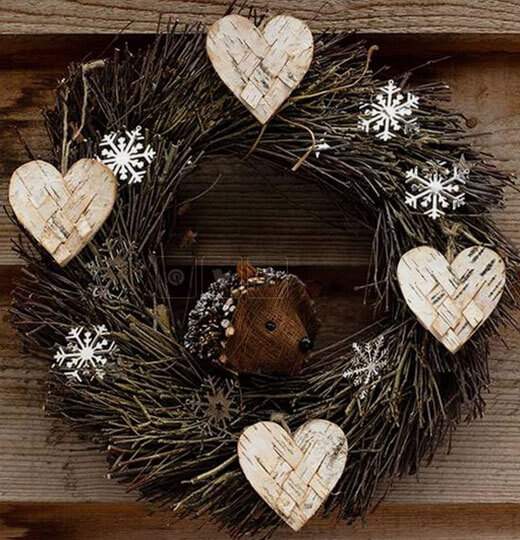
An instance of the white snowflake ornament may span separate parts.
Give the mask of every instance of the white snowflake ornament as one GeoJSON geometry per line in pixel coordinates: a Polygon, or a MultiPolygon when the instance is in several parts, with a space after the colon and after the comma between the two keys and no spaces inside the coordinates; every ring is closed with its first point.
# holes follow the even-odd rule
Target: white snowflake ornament
{"type": "Polygon", "coordinates": [[[343,377],[351,380],[353,384],[358,387],[363,387],[358,398],[362,400],[366,397],[368,392],[366,386],[375,381],[380,377],[387,367],[388,363],[388,352],[384,345],[384,337],[381,336],[371,341],[363,344],[353,343],[352,347],[355,353],[350,360],[348,369],[344,371],[343,377]]]}
{"type": "Polygon", "coordinates": [[[465,204],[465,193],[461,191],[461,185],[465,184],[469,175],[469,168],[462,156],[458,165],[452,165],[450,169],[445,162],[431,161],[423,168],[415,167],[406,172],[406,183],[410,185],[410,191],[406,192],[405,204],[416,210],[419,206],[424,210],[423,214],[435,220],[444,215],[447,208],[454,210],[465,204]]]}
{"type": "Polygon", "coordinates": [[[359,128],[367,132],[372,131],[377,132],[375,136],[385,142],[396,136],[399,131],[408,131],[414,128],[416,124],[416,120],[413,116],[413,111],[418,109],[419,98],[411,93],[406,93],[406,96],[402,93],[401,88],[396,85],[393,80],[389,80],[388,82],[375,97],[374,101],[361,105],[361,112],[359,116],[359,128]]]}
{"type": "Polygon", "coordinates": [[[120,180],[126,181],[130,184],[141,183],[146,173],[146,168],[153,160],[156,154],[151,145],[143,145],[144,137],[141,133],[142,128],[138,126],[134,130],[121,132],[112,132],[104,136],[99,145],[101,149],[101,158],[98,158],[113,171],[120,180]]]}
{"type": "Polygon", "coordinates": [[[93,380],[96,376],[102,378],[105,376],[105,367],[110,357],[112,357],[117,350],[116,344],[105,337],[110,335],[105,325],[93,326],[92,331],[83,327],[79,327],[71,328],[66,338],[67,343],[66,347],[59,347],[54,356],[55,362],[52,366],[52,368],[64,374],[67,378],[81,382],[88,379],[93,380]]]}

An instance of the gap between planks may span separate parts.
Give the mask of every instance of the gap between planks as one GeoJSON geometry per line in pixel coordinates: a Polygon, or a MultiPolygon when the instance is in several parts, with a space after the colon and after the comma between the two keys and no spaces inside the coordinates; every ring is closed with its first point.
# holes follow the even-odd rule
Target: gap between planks
{"type": "MultiPolygon", "coordinates": [[[[104,456],[89,443],[70,432],[70,428],[60,421],[45,417],[42,408],[45,398],[48,363],[22,355],[19,351],[15,334],[9,324],[8,310],[10,285],[19,273],[17,269],[0,272],[0,285],[4,292],[0,299],[0,346],[3,352],[0,363],[0,438],[2,449],[0,453],[0,501],[132,501],[134,496],[126,493],[123,487],[107,479],[104,456]]],[[[451,454],[447,455],[447,444],[439,450],[430,466],[421,470],[419,483],[415,477],[408,477],[396,482],[386,502],[407,504],[490,503],[520,503],[520,363],[520,336],[510,333],[504,336],[509,348],[499,341],[492,342],[491,393],[484,395],[488,405],[484,418],[458,428],[453,435],[451,454]]],[[[363,292],[352,292],[352,284],[342,283],[343,269],[314,270],[305,269],[301,276],[312,283],[324,329],[321,338],[325,343],[339,336],[354,332],[370,321],[371,309],[363,306],[363,292]]],[[[360,278],[365,272],[361,267],[356,274],[360,278]]]]}
{"type": "MultiPolygon", "coordinates": [[[[370,251],[370,232],[357,229],[341,232],[317,221],[308,211],[317,213],[332,221],[338,219],[338,214],[315,188],[306,189],[292,176],[266,171],[280,188],[281,193],[274,193],[267,182],[242,163],[231,167],[224,162],[218,165],[218,170],[204,167],[190,179],[191,194],[198,193],[210,184],[220,172],[225,177],[208,196],[199,201],[181,222],[181,230],[193,229],[198,232],[197,256],[204,257],[207,264],[232,264],[242,256],[249,256],[256,264],[305,265],[367,264],[370,251]],[[292,208],[285,201],[283,193],[293,195],[304,209],[292,208]]],[[[105,46],[95,37],[74,36],[58,38],[58,45],[45,36],[31,38],[32,45],[20,42],[21,38],[3,36],[0,41],[6,45],[0,52],[0,85],[4,90],[4,99],[0,105],[0,140],[3,150],[3,158],[0,167],[0,205],[6,204],[8,180],[13,171],[27,159],[11,125],[17,125],[35,153],[48,158],[48,145],[40,115],[41,108],[52,103],[53,89],[56,79],[62,75],[69,60],[82,58],[89,49],[100,50],[105,46]],[[35,65],[34,58],[41,55],[43,63],[35,65]]],[[[520,170],[520,161],[516,150],[520,140],[520,108],[514,96],[520,79],[520,62],[517,54],[490,54],[481,56],[461,55],[421,71],[417,76],[430,79],[437,77],[451,84],[454,98],[450,107],[460,111],[475,124],[468,134],[486,151],[493,152],[503,168],[510,171],[520,170]]],[[[506,210],[497,211],[497,221],[507,235],[520,247],[520,193],[511,191],[508,195],[506,210]]],[[[17,230],[4,213],[0,213],[0,265],[20,263],[11,248],[11,241],[17,230]]],[[[397,59],[398,69],[416,66],[422,59],[397,59]]],[[[180,257],[173,260],[174,264],[190,264],[191,253],[183,252],[180,257]]],[[[396,41],[395,48],[402,47],[411,41],[396,41]]],[[[147,39],[133,36],[137,43],[147,39]]]]}

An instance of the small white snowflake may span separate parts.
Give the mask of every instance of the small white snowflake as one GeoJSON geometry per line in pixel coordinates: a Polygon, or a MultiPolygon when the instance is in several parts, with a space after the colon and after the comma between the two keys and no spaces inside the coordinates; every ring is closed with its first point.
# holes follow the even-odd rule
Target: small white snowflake
{"type": "Polygon", "coordinates": [[[421,169],[414,167],[406,172],[406,183],[411,184],[410,191],[406,192],[405,203],[416,210],[419,204],[425,210],[423,214],[435,220],[441,216],[445,215],[444,209],[451,207],[453,211],[465,204],[465,193],[460,193],[460,185],[466,183],[470,172],[463,156],[457,165],[452,165],[451,169],[447,167],[445,162],[435,161],[428,162],[426,167],[421,169]]]}
{"type": "MultiPolygon", "coordinates": [[[[388,352],[384,345],[384,337],[381,336],[371,341],[363,344],[353,343],[352,347],[355,353],[350,360],[350,367],[343,372],[343,377],[351,380],[356,387],[365,387],[379,378],[388,365],[388,352]]],[[[367,388],[362,388],[359,397],[362,401],[367,395],[367,388]]]]}
{"type": "Polygon", "coordinates": [[[314,148],[314,151],[316,158],[320,158],[321,151],[325,150],[329,150],[331,147],[325,140],[324,138],[320,138],[314,148]]]}
{"type": "Polygon", "coordinates": [[[156,154],[154,149],[149,144],[145,147],[143,143],[144,137],[141,133],[141,127],[139,126],[133,130],[122,132],[112,132],[104,136],[99,145],[101,149],[101,158],[97,158],[106,165],[123,181],[128,180],[128,184],[141,183],[146,172],[146,166],[152,162],[156,154]]]}
{"type": "Polygon", "coordinates": [[[413,110],[418,109],[419,98],[411,93],[406,93],[406,100],[400,88],[396,86],[393,80],[389,80],[387,84],[381,88],[381,92],[375,96],[375,100],[371,103],[366,103],[361,106],[361,112],[359,118],[359,128],[368,133],[371,130],[377,132],[376,137],[384,141],[387,141],[397,135],[400,130],[408,131],[414,128],[417,120],[412,116],[413,110]]]}
{"type": "Polygon", "coordinates": [[[105,372],[105,366],[109,358],[116,352],[117,348],[116,344],[112,341],[108,340],[105,336],[109,335],[107,328],[103,325],[94,326],[92,331],[81,327],[71,328],[66,338],[67,343],[66,347],[59,347],[54,356],[55,362],[51,368],[63,373],[66,377],[80,382],[87,379],[93,379],[97,376],[103,379],[105,372]]]}

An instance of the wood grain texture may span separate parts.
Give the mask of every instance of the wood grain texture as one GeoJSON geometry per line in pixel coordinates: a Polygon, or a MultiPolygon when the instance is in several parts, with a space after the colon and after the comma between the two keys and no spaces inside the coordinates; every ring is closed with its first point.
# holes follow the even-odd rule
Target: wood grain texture
{"type": "MultiPolygon", "coordinates": [[[[26,539],[32,540],[141,540],[149,538],[155,540],[187,540],[204,536],[216,540],[229,540],[228,536],[214,525],[203,520],[189,521],[174,521],[168,513],[149,514],[143,504],[90,504],[72,503],[68,504],[0,504],[0,540],[26,539]]],[[[365,526],[358,523],[351,526],[322,518],[314,518],[297,536],[303,540],[326,539],[331,540],[431,540],[516,540],[520,535],[520,505],[482,505],[431,505],[382,505],[370,516],[365,526]]],[[[290,540],[296,537],[291,531],[280,529],[272,538],[276,540],[290,540]]]]}
{"type": "Polygon", "coordinates": [[[245,428],[238,441],[237,450],[240,465],[248,481],[264,501],[295,531],[299,531],[318,510],[338,481],[344,470],[348,453],[348,446],[346,438],[341,428],[328,420],[314,419],[302,424],[292,435],[275,422],[258,422],[245,428]]]}
{"type": "MultiPolygon", "coordinates": [[[[216,540],[229,540],[229,536],[212,524],[202,520],[190,521],[174,521],[168,513],[149,514],[143,504],[91,504],[71,503],[67,504],[0,504],[0,540],[26,539],[31,540],[173,540],[185,540],[206,537],[216,540]]],[[[359,523],[350,526],[322,518],[314,518],[297,536],[303,540],[419,540],[516,540],[520,535],[520,505],[481,505],[406,505],[383,505],[370,515],[365,526],[359,523]]],[[[295,536],[291,531],[281,529],[273,536],[273,540],[294,540],[295,536]]]]}
{"type": "MultiPolygon", "coordinates": [[[[302,184],[295,176],[268,170],[258,173],[242,162],[219,162],[202,166],[191,179],[184,196],[188,198],[204,190],[222,173],[222,179],[208,195],[198,200],[180,222],[181,230],[192,229],[198,232],[196,254],[208,264],[233,264],[241,257],[248,257],[257,264],[298,265],[356,265],[369,263],[370,235],[368,231],[352,228],[346,231],[336,229],[328,223],[338,223],[340,215],[315,187],[302,184]],[[286,202],[286,196],[293,198],[300,206],[292,206],[286,202]],[[316,218],[321,216],[327,223],[316,218]]],[[[0,164],[0,205],[7,204],[8,179],[16,168],[28,159],[13,127],[18,128],[36,157],[49,158],[49,147],[40,117],[40,109],[51,104],[56,80],[64,74],[68,60],[83,58],[92,49],[94,59],[108,43],[109,37],[32,37],[30,46],[25,38],[0,37],[0,88],[5,89],[0,103],[0,142],[3,152],[0,164]]],[[[512,172],[520,170],[520,154],[516,151],[520,140],[520,105],[516,97],[520,87],[520,59],[518,54],[481,54],[457,56],[420,72],[424,79],[438,77],[451,85],[453,94],[452,108],[460,111],[469,119],[469,135],[476,144],[495,155],[501,167],[512,172]]],[[[496,213],[499,226],[520,247],[520,193],[511,190],[507,195],[506,208],[496,213]]],[[[11,241],[17,230],[4,213],[0,211],[0,265],[20,263],[11,249],[11,241]]],[[[169,253],[169,261],[172,265],[189,263],[192,257],[191,250],[172,249],[169,253]]],[[[429,58],[432,50],[437,51],[439,44],[423,38],[423,49],[413,47],[412,52],[429,58]]],[[[387,51],[405,52],[411,41],[395,39],[384,43],[387,51]]],[[[411,68],[424,60],[416,58],[403,59],[392,57],[387,60],[411,68]]],[[[139,42],[144,38],[132,38],[139,42]]]]}
{"type": "Polygon", "coordinates": [[[450,352],[455,353],[464,345],[491,314],[500,300],[506,280],[506,270],[505,263],[497,253],[490,249],[476,246],[466,249],[457,255],[450,264],[442,254],[428,246],[420,246],[409,251],[402,256],[397,267],[397,277],[403,295],[408,305],[422,325],[436,337],[450,352]]]}
{"type": "Polygon", "coordinates": [[[111,212],[116,200],[118,183],[114,173],[107,167],[95,159],[81,159],[72,165],[64,176],[52,165],[40,160],[31,161],[17,168],[11,177],[9,189],[9,202],[19,221],[31,234],[52,256],[60,266],[64,266],[84,248],[100,228],[111,212]]]}
{"type": "MultiPolygon", "coordinates": [[[[123,487],[107,479],[103,455],[85,440],[81,440],[69,427],[60,421],[47,417],[42,409],[45,399],[48,364],[22,354],[17,350],[17,340],[8,320],[9,297],[5,293],[0,300],[0,345],[2,352],[0,359],[0,493],[0,501],[11,502],[35,501],[46,502],[127,502],[135,499],[133,494],[126,493],[123,487]]],[[[467,425],[462,425],[454,432],[449,455],[447,443],[438,451],[432,464],[421,470],[420,478],[406,477],[397,481],[386,499],[386,503],[419,504],[520,503],[520,343],[520,336],[512,332],[503,336],[505,343],[493,342],[491,367],[492,381],[489,395],[485,396],[488,404],[485,416],[467,425]]],[[[323,324],[318,347],[347,333],[354,333],[371,320],[371,308],[363,305],[363,291],[353,291],[355,286],[364,283],[364,268],[315,270],[300,267],[296,272],[311,286],[323,324]]],[[[1,291],[6,291],[18,272],[0,272],[1,291]]]]}
{"type": "MultiPolygon", "coordinates": [[[[91,501],[87,504],[5,504],[0,507],[0,538],[87,539],[200,538],[202,521],[173,523],[170,514],[149,516],[144,505],[130,504],[135,497],[107,478],[103,455],[63,425],[43,415],[47,364],[21,354],[16,347],[16,339],[8,324],[7,306],[12,274],[4,271],[0,272],[0,291],[4,294],[0,311],[0,501],[91,501]]],[[[413,477],[397,481],[384,506],[368,519],[368,527],[335,525],[329,520],[313,519],[299,534],[305,538],[393,540],[468,540],[512,540],[520,537],[520,338],[512,334],[504,336],[509,346],[492,343],[491,384],[486,417],[458,428],[453,437],[451,454],[441,448],[430,467],[422,470],[419,482],[413,477]]],[[[362,292],[354,293],[353,286],[365,284],[362,265],[368,261],[370,234],[357,230],[339,232],[316,220],[311,211],[334,221],[338,217],[316,190],[304,190],[291,176],[271,175],[278,192],[261,177],[242,163],[220,163],[215,167],[203,167],[190,184],[191,194],[200,192],[222,172],[225,177],[208,196],[198,201],[180,224],[199,232],[197,253],[209,264],[234,264],[241,254],[259,263],[320,265],[351,264],[339,272],[323,268],[316,274],[302,267],[296,271],[311,282],[323,321],[322,338],[326,343],[342,332],[352,332],[370,321],[370,309],[362,307],[362,292]],[[302,208],[288,207],[283,194],[297,196],[302,208]]],[[[417,36],[368,36],[381,45],[389,63],[412,67],[440,53],[498,51],[491,54],[459,54],[422,72],[425,78],[439,77],[450,84],[454,99],[450,107],[463,112],[472,127],[468,130],[475,143],[494,154],[506,170],[520,171],[520,103],[518,99],[520,84],[519,39],[496,32],[516,31],[518,3],[463,1],[446,3],[364,2],[337,2],[324,7],[312,28],[353,26],[373,32],[425,32],[417,36]],[[483,40],[480,32],[495,32],[483,40]]],[[[90,50],[96,59],[113,36],[50,36],[0,36],[0,144],[3,150],[0,165],[0,204],[6,204],[8,178],[28,158],[12,127],[17,126],[36,155],[49,159],[49,149],[39,110],[51,104],[54,87],[70,60],[81,60],[90,50]]],[[[129,30],[154,29],[158,9],[212,22],[229,6],[188,2],[139,2],[114,3],[53,0],[43,3],[9,1],[0,4],[0,28],[23,32],[118,31],[130,17],[137,21],[129,30]]],[[[520,194],[511,191],[505,209],[496,213],[500,227],[520,246],[520,194]]],[[[11,251],[11,239],[16,233],[14,226],[0,212],[0,265],[19,263],[11,251]]],[[[309,20],[318,8],[302,13],[308,4],[291,4],[291,14],[309,20]]],[[[173,264],[190,261],[188,254],[169,257],[173,264]]],[[[216,540],[226,536],[204,523],[216,540]]],[[[277,538],[290,538],[290,532],[282,531],[277,538]]],[[[131,40],[141,43],[147,38],[130,36],[131,40]]]]}
{"type": "Polygon", "coordinates": [[[215,70],[221,79],[242,104],[254,115],[261,124],[267,123],[302,80],[309,68],[313,57],[313,37],[307,25],[294,17],[283,15],[272,18],[260,29],[248,18],[234,14],[218,19],[208,30],[206,45],[207,52],[215,70]]]}
{"type": "MultiPolygon", "coordinates": [[[[294,16],[311,22],[311,27],[316,30],[351,28],[360,32],[411,33],[488,33],[492,32],[515,33],[520,32],[520,3],[516,0],[505,1],[495,0],[453,0],[449,2],[431,2],[427,0],[336,0],[321,4],[308,0],[293,1],[285,0],[272,0],[267,4],[259,0],[251,0],[246,4],[265,11],[267,5],[272,13],[290,12],[294,16]]],[[[0,9],[0,33],[117,33],[127,24],[131,22],[131,32],[155,32],[159,16],[188,23],[201,21],[210,24],[224,15],[230,4],[227,0],[207,0],[203,2],[180,0],[165,2],[161,0],[149,0],[144,3],[139,0],[128,0],[116,2],[109,0],[93,0],[86,2],[79,0],[47,0],[43,2],[35,2],[15,0],[3,0],[0,9]]]]}

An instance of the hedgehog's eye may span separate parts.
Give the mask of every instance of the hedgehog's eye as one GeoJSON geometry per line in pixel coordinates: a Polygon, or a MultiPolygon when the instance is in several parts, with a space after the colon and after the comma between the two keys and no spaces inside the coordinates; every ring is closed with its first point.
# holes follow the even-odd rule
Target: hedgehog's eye
{"type": "Polygon", "coordinates": [[[271,332],[275,330],[276,328],[276,323],[273,321],[270,320],[265,323],[265,325],[266,329],[271,332]]]}

